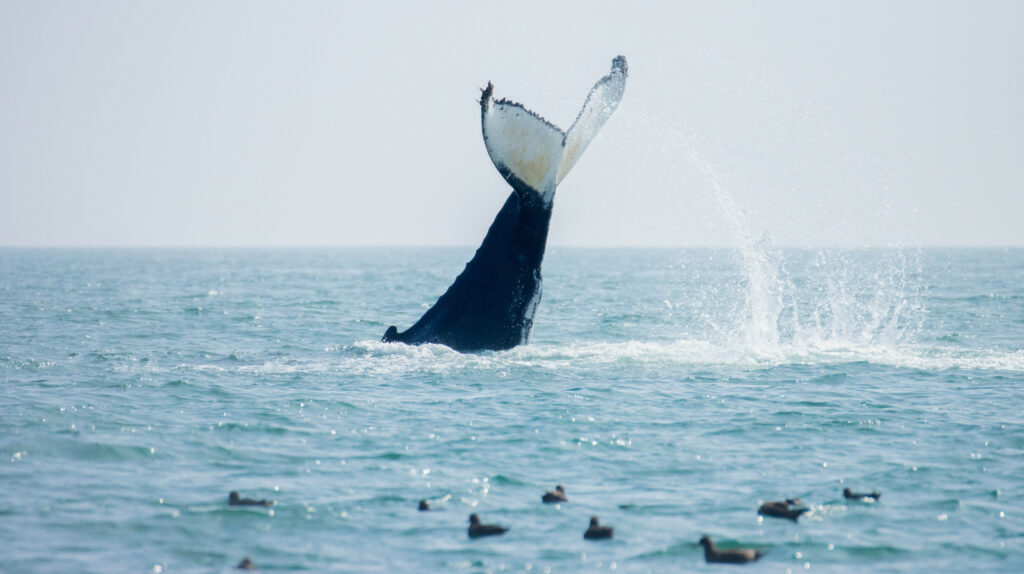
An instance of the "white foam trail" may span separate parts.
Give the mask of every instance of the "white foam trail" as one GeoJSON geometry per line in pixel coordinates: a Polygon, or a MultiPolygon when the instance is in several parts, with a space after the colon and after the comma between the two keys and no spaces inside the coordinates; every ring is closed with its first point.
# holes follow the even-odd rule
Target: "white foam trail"
{"type": "Polygon", "coordinates": [[[643,366],[652,368],[690,366],[696,369],[715,367],[734,367],[744,369],[760,369],[791,365],[831,365],[849,363],[866,363],[901,368],[936,371],[949,370],[992,370],[1024,372],[1024,350],[1012,352],[968,350],[911,344],[899,345],[846,345],[827,342],[815,345],[779,344],[770,352],[760,349],[745,349],[698,340],[681,340],[668,343],[631,341],[612,343],[590,342],[561,345],[526,345],[507,351],[476,354],[461,354],[439,345],[412,346],[374,341],[361,341],[322,358],[297,361],[268,362],[262,365],[235,367],[238,371],[253,375],[304,373],[342,373],[359,376],[393,376],[422,374],[501,373],[521,369],[561,372],[570,369],[581,371],[643,366]]]}
{"type": "Polygon", "coordinates": [[[285,375],[337,375],[341,377],[398,377],[479,375],[505,377],[518,371],[549,372],[555,376],[569,372],[598,372],[608,368],[623,372],[640,367],[656,370],[665,369],[675,373],[724,368],[750,370],[801,365],[836,365],[862,363],[898,368],[932,371],[998,371],[1024,374],[1024,350],[1008,351],[968,349],[912,344],[850,344],[826,340],[813,343],[781,343],[769,349],[713,343],[705,340],[683,339],[671,342],[581,342],[562,345],[526,345],[507,351],[463,355],[439,344],[414,346],[368,340],[326,351],[320,357],[269,360],[261,364],[222,365],[185,363],[168,366],[131,362],[118,366],[118,372],[145,372],[149,376],[171,373],[188,378],[188,374],[233,373],[250,377],[285,375]]]}

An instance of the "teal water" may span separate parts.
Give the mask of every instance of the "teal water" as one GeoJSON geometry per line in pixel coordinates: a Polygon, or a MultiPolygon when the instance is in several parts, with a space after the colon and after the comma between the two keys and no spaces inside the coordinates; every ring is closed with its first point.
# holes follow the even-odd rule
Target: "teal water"
{"type": "Polygon", "coordinates": [[[739,250],[549,250],[544,266],[545,288],[530,345],[505,352],[462,355],[441,347],[378,344],[387,325],[410,326],[458,274],[473,249],[123,250],[0,250],[0,538],[0,572],[228,572],[247,555],[264,571],[413,572],[711,572],[696,542],[706,532],[722,545],[758,546],[768,553],[752,572],[1019,572],[1024,554],[1024,250],[782,250],[755,245],[739,250]],[[761,501],[800,496],[813,510],[798,523],[756,517],[761,501]],[[469,512],[512,528],[501,538],[469,540],[464,529],[469,512]],[[593,514],[617,529],[613,541],[585,542],[581,534],[593,514]],[[228,508],[228,491],[277,501],[272,508],[228,508]],[[883,492],[879,503],[849,503],[840,494],[844,487],[883,492]],[[571,501],[558,507],[540,504],[540,495],[561,482],[571,501]],[[420,514],[415,504],[429,498],[438,511],[420,514]]]}

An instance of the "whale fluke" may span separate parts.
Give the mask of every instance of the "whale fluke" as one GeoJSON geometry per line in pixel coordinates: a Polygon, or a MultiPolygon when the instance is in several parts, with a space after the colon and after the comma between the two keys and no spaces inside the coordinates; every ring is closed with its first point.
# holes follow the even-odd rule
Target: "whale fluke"
{"type": "Polygon", "coordinates": [[[482,127],[485,146],[492,161],[500,173],[517,191],[521,185],[542,194],[548,204],[553,198],[555,189],[574,166],[584,151],[616,109],[623,96],[628,69],[625,57],[619,56],[613,60],[611,72],[594,85],[575,121],[568,131],[564,131],[517,102],[501,99],[493,101],[493,85],[489,83],[481,97],[482,127]]]}
{"type": "Polygon", "coordinates": [[[555,190],[617,107],[623,95],[628,69],[625,57],[619,56],[613,60],[611,71],[594,85],[569,131],[564,131],[518,103],[503,99],[494,100],[494,86],[490,82],[482,92],[480,101],[482,133],[486,149],[494,165],[513,190],[492,223],[478,250],[452,285],[412,327],[402,333],[392,324],[385,333],[381,341],[414,344],[443,344],[461,352],[508,349],[528,342],[535,312],[541,298],[541,265],[545,249],[555,190]]]}

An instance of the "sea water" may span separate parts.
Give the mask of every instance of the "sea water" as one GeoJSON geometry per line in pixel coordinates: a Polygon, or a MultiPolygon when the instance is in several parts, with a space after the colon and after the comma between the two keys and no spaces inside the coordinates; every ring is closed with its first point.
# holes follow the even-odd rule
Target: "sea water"
{"type": "Polygon", "coordinates": [[[159,250],[155,249],[0,249],[0,572],[229,572],[246,555],[264,571],[409,572],[711,572],[696,541],[706,533],[722,546],[754,546],[767,552],[753,572],[1021,572],[1024,559],[1024,249],[789,250],[750,240],[737,249],[549,249],[544,266],[544,291],[529,344],[509,351],[460,354],[443,347],[379,343],[388,324],[407,329],[443,292],[472,254],[473,248],[159,250]],[[797,522],[756,516],[761,502],[799,496],[812,510],[797,522]],[[470,512],[511,528],[503,537],[470,540],[465,533],[470,512]],[[616,528],[614,540],[594,542],[581,538],[591,515],[616,528]],[[270,507],[228,507],[230,490],[276,503],[270,507]],[[569,503],[544,506],[540,495],[557,484],[566,485],[569,503]],[[844,488],[883,493],[879,502],[846,501],[844,488]],[[429,499],[434,511],[417,512],[420,499],[429,499]]]}

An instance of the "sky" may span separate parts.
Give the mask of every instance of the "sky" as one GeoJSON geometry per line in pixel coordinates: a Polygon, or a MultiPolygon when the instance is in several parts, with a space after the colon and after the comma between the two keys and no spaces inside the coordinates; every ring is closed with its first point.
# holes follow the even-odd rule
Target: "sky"
{"type": "Polygon", "coordinates": [[[497,96],[516,100],[563,128],[570,126],[593,83],[607,73],[616,54],[628,57],[630,75],[620,107],[557,190],[548,244],[560,246],[730,246],[766,239],[780,246],[1024,246],[1024,33],[1024,2],[914,2],[621,2],[69,2],[0,0],[0,246],[267,246],[478,245],[509,192],[483,147],[477,99],[489,80],[497,96]]]}

